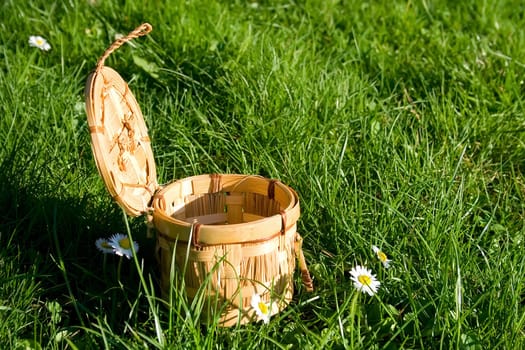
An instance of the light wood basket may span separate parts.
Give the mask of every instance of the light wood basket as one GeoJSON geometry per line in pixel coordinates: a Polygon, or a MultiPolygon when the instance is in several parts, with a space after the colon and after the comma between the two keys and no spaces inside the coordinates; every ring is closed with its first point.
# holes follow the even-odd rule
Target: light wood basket
{"type": "Polygon", "coordinates": [[[302,251],[302,239],[296,230],[300,212],[299,198],[294,190],[279,181],[251,175],[227,174],[199,175],[175,181],[165,186],[158,186],[154,159],[146,126],[138,104],[126,83],[116,71],[104,65],[105,59],[115,50],[129,40],[149,33],[152,27],[145,23],[124,37],[115,41],[98,61],[96,69],[88,78],[86,86],[86,108],[92,141],[92,147],[98,169],[112,197],[131,215],[147,215],[150,227],[158,234],[156,254],[159,264],[162,295],[167,299],[173,282],[172,269],[183,275],[185,290],[189,298],[204,297],[209,301],[202,314],[201,321],[206,322],[218,317],[220,326],[230,326],[257,320],[256,313],[249,303],[256,292],[268,304],[272,315],[284,309],[292,299],[294,288],[294,273],[297,258],[306,291],[314,290],[302,251]]]}

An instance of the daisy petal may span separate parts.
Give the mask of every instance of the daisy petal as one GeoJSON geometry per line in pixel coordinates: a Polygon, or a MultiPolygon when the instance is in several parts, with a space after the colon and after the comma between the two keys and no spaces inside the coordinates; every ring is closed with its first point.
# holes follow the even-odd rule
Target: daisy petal
{"type": "Polygon", "coordinates": [[[377,293],[380,285],[380,281],[377,281],[376,276],[371,273],[373,272],[365,267],[358,265],[350,271],[352,281],[354,282],[354,286],[358,291],[369,294],[371,296],[377,293]]]}
{"type": "Polygon", "coordinates": [[[391,261],[388,257],[381,249],[374,245],[373,244],[372,249],[385,268],[389,268],[390,267],[390,263],[391,261]]]}
{"type": "Polygon", "coordinates": [[[132,243],[136,254],[137,251],[138,253],[139,247],[138,243],[134,241],[131,243],[127,235],[122,234],[118,232],[111,237],[109,242],[114,251],[114,253],[120,256],[125,256],[130,260],[134,252],[131,246],[132,243]]]}
{"type": "Polygon", "coordinates": [[[270,315],[270,310],[271,312],[270,306],[262,301],[260,295],[256,293],[252,296],[251,301],[251,305],[254,310],[255,310],[256,314],[259,318],[260,319],[262,319],[265,324],[269,323],[270,315]]]}
{"type": "Polygon", "coordinates": [[[109,241],[108,240],[103,238],[100,238],[95,241],[95,244],[98,250],[105,254],[110,254],[114,253],[113,247],[111,246],[109,241]]]}
{"type": "Polygon", "coordinates": [[[40,36],[30,36],[28,42],[30,46],[38,48],[44,51],[48,51],[51,49],[51,45],[47,42],[47,40],[40,36]]]}

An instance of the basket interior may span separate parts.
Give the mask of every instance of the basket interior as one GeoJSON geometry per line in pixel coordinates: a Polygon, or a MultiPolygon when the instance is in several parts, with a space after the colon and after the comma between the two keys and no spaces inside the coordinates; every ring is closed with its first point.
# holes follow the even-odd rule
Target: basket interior
{"type": "Polygon", "coordinates": [[[184,203],[179,203],[173,206],[173,211],[170,216],[176,219],[182,220],[191,223],[198,223],[210,225],[221,225],[243,223],[249,222],[265,218],[280,213],[281,207],[280,203],[276,200],[260,194],[247,192],[219,192],[205,194],[189,195],[184,198],[184,203]]]}
{"type": "Polygon", "coordinates": [[[164,213],[172,218],[191,224],[196,223],[207,225],[226,225],[252,222],[279,214],[291,208],[295,203],[295,198],[285,186],[278,182],[259,177],[227,175],[223,175],[220,184],[215,183],[210,177],[195,177],[179,181],[169,185],[169,189],[163,193],[165,202],[164,213]]]}

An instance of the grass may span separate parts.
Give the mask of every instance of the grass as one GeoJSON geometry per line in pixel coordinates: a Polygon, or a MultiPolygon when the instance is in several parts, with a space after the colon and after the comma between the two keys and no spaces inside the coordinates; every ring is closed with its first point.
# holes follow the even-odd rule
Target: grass
{"type": "Polygon", "coordinates": [[[0,318],[0,343],[5,348],[55,349],[130,348],[311,348],[458,348],[525,348],[525,257],[523,251],[525,232],[525,157],[523,105],[525,63],[524,6],[518,1],[404,1],[382,2],[344,1],[201,1],[145,2],[71,0],[67,2],[5,0],[0,7],[0,318]],[[142,107],[153,143],[160,183],[203,173],[246,173],[281,179],[300,193],[302,211],[299,226],[316,291],[306,294],[297,279],[294,302],[267,325],[254,324],[228,329],[199,325],[200,303],[189,301],[176,278],[169,309],[158,298],[158,273],[153,254],[155,241],[146,237],[143,218],[126,218],[109,197],[94,165],[85,115],[83,91],[87,75],[116,33],[126,33],[146,20],[154,26],[152,34],[122,48],[106,62],[124,76],[142,107]],[[129,231],[141,246],[136,261],[98,254],[93,242],[98,238],[125,231],[129,231]],[[356,293],[347,272],[358,263],[370,267],[382,284],[375,297],[356,293]],[[29,35],[43,35],[53,47],[48,53],[28,46],[29,35]],[[379,245],[393,261],[391,269],[384,269],[370,248],[379,245]]]}

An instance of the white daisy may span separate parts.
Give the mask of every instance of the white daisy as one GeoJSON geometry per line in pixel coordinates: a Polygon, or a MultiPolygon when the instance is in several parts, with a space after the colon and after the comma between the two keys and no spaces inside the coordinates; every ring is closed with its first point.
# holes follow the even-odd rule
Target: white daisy
{"type": "Polygon", "coordinates": [[[389,268],[390,267],[390,263],[391,261],[384,252],[380,250],[377,246],[373,245],[372,248],[374,252],[385,268],[389,268]]]}
{"type": "Polygon", "coordinates": [[[354,286],[358,291],[365,292],[372,296],[376,293],[380,285],[380,283],[372,273],[373,272],[365,267],[358,265],[350,271],[354,284],[354,286]]]}
{"type": "Polygon", "coordinates": [[[96,246],[102,253],[107,254],[114,253],[114,249],[113,248],[108,240],[104,238],[100,238],[96,240],[95,244],[96,246]]]}
{"type": "Polygon", "coordinates": [[[260,295],[256,293],[252,296],[251,301],[251,305],[254,309],[257,315],[260,319],[262,319],[265,324],[269,323],[270,315],[270,306],[262,301],[260,295]]]}
{"type": "MultiPolygon", "coordinates": [[[[109,242],[114,251],[114,253],[120,256],[125,256],[129,259],[131,258],[133,253],[130,240],[129,240],[128,236],[120,233],[116,233],[111,237],[109,242]]],[[[137,242],[133,241],[133,244],[135,252],[138,252],[139,246],[137,242]]]]}
{"type": "Polygon", "coordinates": [[[47,41],[47,40],[40,36],[30,36],[28,41],[30,46],[39,48],[40,49],[44,51],[49,51],[51,48],[50,44],[47,41]]]}

